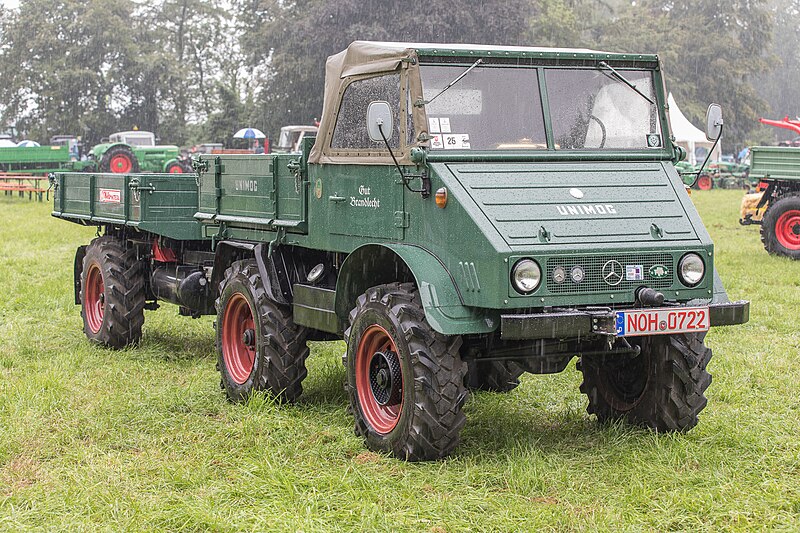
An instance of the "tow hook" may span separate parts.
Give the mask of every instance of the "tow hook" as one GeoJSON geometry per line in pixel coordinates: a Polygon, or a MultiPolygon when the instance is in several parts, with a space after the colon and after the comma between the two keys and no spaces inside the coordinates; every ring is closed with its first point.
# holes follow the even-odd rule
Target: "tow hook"
{"type": "Polygon", "coordinates": [[[635,297],[638,304],[643,307],[657,307],[663,305],[664,301],[664,294],[648,287],[639,287],[635,292],[635,297]]]}

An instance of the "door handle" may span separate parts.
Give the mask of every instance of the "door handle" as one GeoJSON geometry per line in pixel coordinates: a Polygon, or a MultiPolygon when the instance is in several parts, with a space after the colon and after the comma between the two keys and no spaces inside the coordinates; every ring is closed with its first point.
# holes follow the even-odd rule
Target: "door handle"
{"type": "Polygon", "coordinates": [[[329,196],[329,200],[332,202],[338,203],[341,202],[346,201],[346,198],[341,196],[329,196]]]}

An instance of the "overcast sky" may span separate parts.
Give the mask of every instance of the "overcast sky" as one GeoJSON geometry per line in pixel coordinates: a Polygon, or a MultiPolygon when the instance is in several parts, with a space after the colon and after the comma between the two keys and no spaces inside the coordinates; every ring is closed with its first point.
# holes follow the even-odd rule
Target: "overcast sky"
{"type": "Polygon", "coordinates": [[[0,4],[4,7],[10,7],[8,8],[17,7],[19,4],[19,0],[0,0],[0,4]]]}

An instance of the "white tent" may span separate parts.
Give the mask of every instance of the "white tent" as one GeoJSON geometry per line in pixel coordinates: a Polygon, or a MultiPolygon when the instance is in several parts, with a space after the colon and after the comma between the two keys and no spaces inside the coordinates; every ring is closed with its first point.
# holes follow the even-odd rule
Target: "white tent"
{"type": "MultiPolygon", "coordinates": [[[[668,96],[669,115],[672,132],[676,139],[677,144],[683,147],[687,150],[687,161],[693,165],[702,163],[706,155],[713,145],[713,142],[707,140],[704,132],[696,127],[686,118],[677,105],[671,92],[668,96]]],[[[720,142],[711,157],[710,161],[719,161],[721,154],[721,144],[720,142]]]]}

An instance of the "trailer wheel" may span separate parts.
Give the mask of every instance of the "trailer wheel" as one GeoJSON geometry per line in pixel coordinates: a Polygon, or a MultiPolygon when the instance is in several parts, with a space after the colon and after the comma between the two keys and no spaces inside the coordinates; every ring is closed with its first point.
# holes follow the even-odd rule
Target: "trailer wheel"
{"type": "Polygon", "coordinates": [[[230,400],[238,402],[246,400],[254,391],[266,390],[280,401],[294,401],[302,394],[302,380],[307,376],[305,361],[309,353],[306,341],[307,329],[296,325],[293,321],[290,307],[276,304],[268,299],[255,260],[236,261],[227,269],[224,280],[220,284],[220,295],[216,302],[217,312],[217,334],[218,368],[221,374],[222,386],[230,400]]]}
{"type": "Polygon", "coordinates": [[[466,384],[469,389],[496,392],[509,392],[519,386],[519,377],[526,371],[521,367],[512,361],[470,361],[466,380],[466,384]]]}
{"type": "Polygon", "coordinates": [[[770,204],[762,219],[761,232],[761,239],[766,250],[771,254],[787,256],[793,259],[800,259],[800,195],[793,194],[784,197],[770,204]]]}
{"type": "Polygon", "coordinates": [[[86,249],[81,276],[80,302],[85,334],[91,341],[115,349],[138,343],[141,338],[144,319],[145,291],[145,274],[133,248],[126,248],[123,240],[109,236],[103,236],[93,240],[86,249]]]}
{"type": "Polygon", "coordinates": [[[118,145],[110,148],[103,156],[100,163],[100,172],[123,173],[135,173],[139,172],[139,164],[132,150],[126,146],[118,145]]]}
{"type": "Polygon", "coordinates": [[[711,382],[711,375],[705,370],[713,352],[702,343],[706,333],[645,337],[630,340],[641,347],[641,353],[633,359],[590,357],[582,357],[577,365],[584,375],[580,389],[589,399],[587,411],[596,415],[600,422],[622,419],[632,424],[649,427],[661,431],[685,431],[695,427],[698,414],[707,404],[704,393],[711,382]]]}
{"type": "Polygon", "coordinates": [[[459,358],[461,338],[444,336],[433,330],[426,320],[419,296],[412,283],[394,283],[371,288],[357,299],[356,307],[350,313],[350,328],[344,333],[348,344],[346,356],[347,388],[355,421],[355,432],[364,438],[368,447],[372,450],[391,453],[398,458],[411,461],[431,460],[447,456],[457,445],[460,432],[466,421],[462,408],[468,394],[463,383],[468,366],[459,358]]]}

